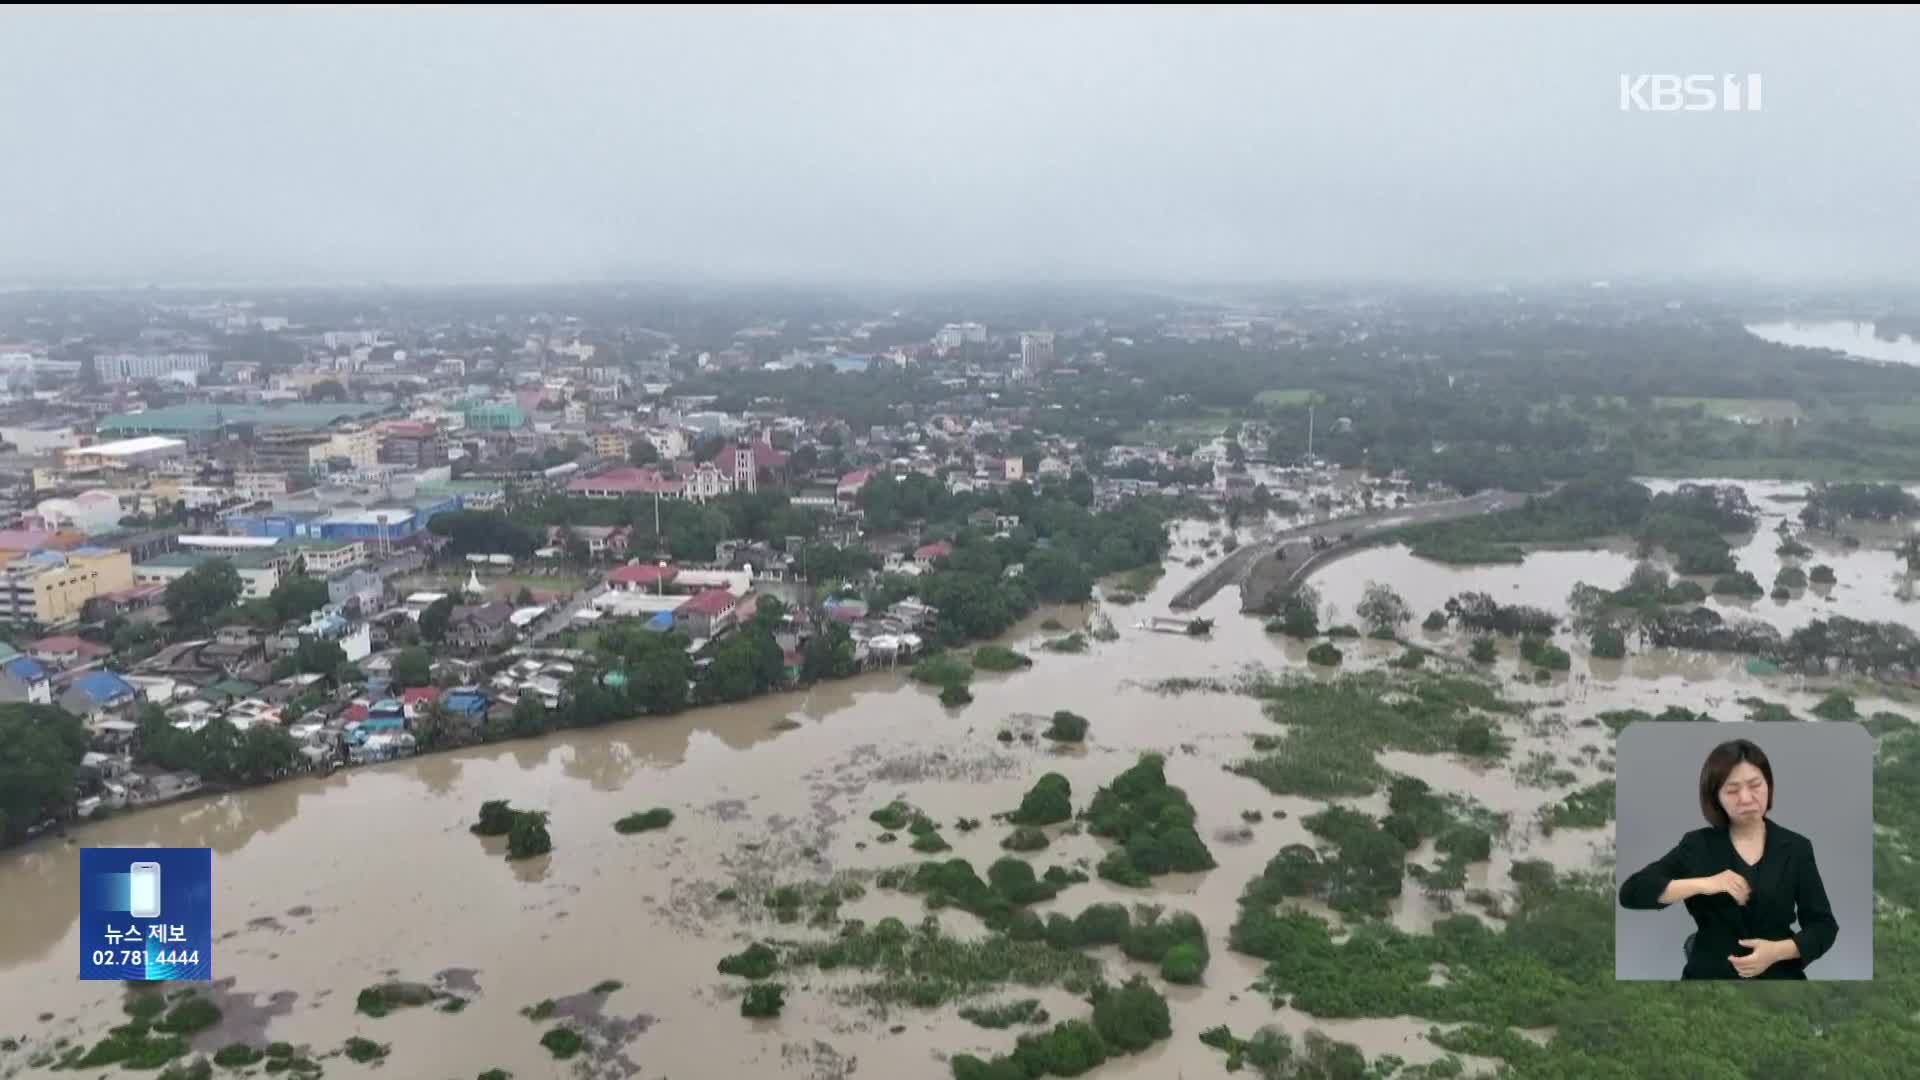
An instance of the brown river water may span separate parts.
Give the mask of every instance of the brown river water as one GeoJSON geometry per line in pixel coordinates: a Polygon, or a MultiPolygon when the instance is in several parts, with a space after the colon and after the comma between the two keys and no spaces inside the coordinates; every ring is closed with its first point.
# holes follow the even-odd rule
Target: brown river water
{"type": "MultiPolygon", "coordinates": [[[[210,846],[215,853],[215,983],[226,1019],[193,1043],[205,1052],[237,1039],[286,1041],[325,1053],[355,1033],[393,1046],[382,1076],[465,1077],[499,1066],[519,1077],[946,1077],[948,1054],[1005,1052],[1019,1030],[987,1031],[958,1019],[955,1009],[875,1011],[834,999],[854,976],[793,973],[783,1016],[754,1022],[738,1016],[740,981],[716,974],[716,961],[757,938],[821,934],[713,896],[913,862],[904,842],[882,845],[867,813],[900,796],[939,822],[953,852],[985,871],[1007,830],[988,816],[1011,808],[1039,774],[1058,770],[1071,781],[1076,808],[1145,750],[1166,753],[1169,780],[1187,789],[1219,868],[1129,891],[1094,878],[1037,909],[1076,912],[1094,901],[1150,902],[1201,916],[1214,956],[1202,987],[1168,987],[1174,1038],[1096,1071],[1096,1077],[1221,1077],[1225,1057],[1197,1042],[1200,1030],[1225,1022],[1241,1035],[1271,1022],[1298,1036],[1313,1027],[1376,1054],[1423,1062],[1443,1055],[1423,1038],[1431,1023],[1411,1016],[1319,1022],[1249,991],[1261,965],[1225,947],[1238,893],[1282,845],[1309,839],[1299,822],[1320,804],[1273,794],[1222,767],[1248,754],[1250,734],[1278,732],[1253,699],[1227,694],[1155,695],[1141,685],[1172,676],[1231,677],[1250,666],[1305,672],[1305,644],[1267,636],[1229,588],[1197,613],[1217,621],[1204,641],[1134,627],[1200,571],[1184,567],[1216,526],[1182,523],[1167,574],[1140,604],[1040,611],[1007,636],[1036,662],[1025,672],[976,677],[974,704],[954,712],[894,671],[736,705],[383,764],[127,814],[0,855],[0,1036],[23,1039],[23,1050],[0,1055],[0,1075],[34,1075],[25,1058],[60,1035],[87,1042],[121,1019],[119,985],[78,981],[77,866],[80,846],[210,846]],[[484,799],[550,811],[554,853],[516,864],[467,830],[484,799]],[[386,978],[433,981],[474,998],[458,1015],[410,1008],[376,1020],[354,1013],[355,993],[386,978]],[[521,1008],[548,997],[581,1022],[595,1049],[567,1063],[551,1060],[521,1008]],[[1096,609],[1110,616],[1121,637],[1074,656],[1040,651],[1045,617],[1077,627],[1096,609]],[[1084,747],[995,740],[1000,729],[1036,733],[1063,707],[1092,721],[1084,747]],[[620,837],[613,820],[658,805],[677,815],[667,830],[620,837]],[[585,991],[606,978],[626,984],[598,1001],[585,991]],[[986,822],[968,835],[951,826],[962,815],[986,822]]],[[[1739,720],[1735,697],[1757,693],[1804,713],[1820,694],[1790,676],[1752,677],[1730,656],[1639,653],[1622,662],[1589,662],[1574,641],[1575,669],[1542,686],[1519,682],[1511,644],[1496,667],[1508,696],[1540,704],[1528,721],[1508,724],[1515,748],[1507,763],[1481,770],[1450,757],[1387,753],[1383,764],[1512,815],[1512,829],[1468,885],[1500,891],[1515,858],[1546,858],[1565,868],[1605,868],[1612,857],[1609,829],[1536,833],[1532,815],[1572,789],[1522,784],[1513,769],[1542,752],[1586,785],[1609,774],[1612,736],[1576,722],[1604,709],[1682,704],[1739,720]]],[[[1390,582],[1422,613],[1465,588],[1561,610],[1573,580],[1616,586],[1633,564],[1625,550],[1537,553],[1521,566],[1450,569],[1382,548],[1331,565],[1315,585],[1348,617],[1368,579],[1390,582]]],[[[1841,577],[1830,597],[1799,596],[1776,612],[1788,627],[1829,609],[1870,618],[1913,618],[1914,608],[1893,598],[1893,557],[1871,544],[1819,554],[1841,577]]],[[[841,917],[921,919],[921,898],[869,888],[841,917]]],[[[1098,861],[1103,841],[1061,835],[1036,864],[1098,861]]],[[[1392,920],[1417,932],[1441,915],[1411,882],[1392,920]]],[[[1010,989],[1000,998],[1038,997],[1057,1020],[1085,1015],[1088,1007],[1065,992],[1010,989]]],[[[1770,585],[1773,538],[1769,519],[1740,560],[1770,585]]],[[[1389,643],[1350,642],[1348,668],[1375,666],[1400,651],[1389,643]]],[[[958,936],[983,932],[974,917],[944,910],[941,924],[958,936]]],[[[1101,949],[1110,978],[1148,969],[1101,949]]],[[[1411,628],[1410,638],[1459,652],[1464,641],[1411,628]]],[[[328,1077],[373,1071],[332,1057],[328,1077]]],[[[1351,803],[1383,814],[1384,794],[1351,803]]]]}

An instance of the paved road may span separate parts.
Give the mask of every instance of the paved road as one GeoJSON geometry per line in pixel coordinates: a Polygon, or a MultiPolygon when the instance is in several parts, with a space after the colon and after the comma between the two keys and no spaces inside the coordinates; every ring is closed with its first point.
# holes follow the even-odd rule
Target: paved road
{"type": "Polygon", "coordinates": [[[570,594],[564,601],[555,604],[553,610],[536,622],[530,632],[523,637],[522,643],[529,645],[536,644],[576,624],[572,617],[573,613],[581,607],[606,591],[608,587],[604,581],[587,589],[570,594]]]}
{"type": "Polygon", "coordinates": [[[1392,528],[1477,514],[1517,504],[1526,497],[1492,490],[1463,498],[1419,504],[1345,517],[1288,530],[1259,543],[1243,545],[1190,583],[1169,602],[1173,610],[1190,610],[1201,606],[1229,584],[1242,585],[1255,564],[1290,542],[1309,541],[1317,535],[1333,540],[1348,532],[1357,537],[1392,528]]]}

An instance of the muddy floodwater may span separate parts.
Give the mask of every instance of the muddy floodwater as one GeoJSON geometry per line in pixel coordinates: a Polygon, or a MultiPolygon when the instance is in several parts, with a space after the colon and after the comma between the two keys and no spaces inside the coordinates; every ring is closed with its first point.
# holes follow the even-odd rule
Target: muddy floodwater
{"type": "MultiPolygon", "coordinates": [[[[740,981],[716,974],[716,961],[753,940],[829,933],[774,922],[764,909],[716,899],[725,887],[747,892],[916,862],[905,842],[881,844],[869,812],[904,797],[940,824],[952,853],[985,870],[1008,828],[990,820],[1048,770],[1070,779],[1076,809],[1145,750],[1166,753],[1168,780],[1186,789],[1219,867],[1133,891],[1094,878],[1035,908],[1076,912],[1095,901],[1149,902],[1200,916],[1214,956],[1201,987],[1167,987],[1174,1037],[1095,1072],[1098,1077],[1166,1078],[1224,1076],[1224,1056],[1198,1043],[1201,1030],[1224,1022],[1243,1035],[1268,1022],[1300,1036],[1312,1026],[1364,1050],[1417,1062],[1442,1057],[1417,1016],[1317,1021],[1250,991],[1262,965],[1226,948],[1238,894],[1282,845],[1310,840],[1300,821],[1322,804],[1275,794],[1223,768],[1250,753],[1250,736],[1278,732],[1254,699],[1228,693],[1156,694],[1146,686],[1165,677],[1233,677],[1249,667],[1306,673],[1305,644],[1266,635],[1229,588],[1195,614],[1217,620],[1209,639],[1157,633],[1135,626],[1202,570],[1185,566],[1221,525],[1180,524],[1167,573],[1138,605],[1041,610],[1007,637],[1036,661],[1026,672],[975,677],[973,705],[953,711],[897,671],[746,703],[363,768],[129,814],[0,855],[0,1033],[39,1047],[60,1036],[87,1042],[121,1019],[119,984],[78,982],[77,870],[80,846],[210,846],[214,852],[215,986],[227,1021],[193,1041],[204,1052],[236,1039],[306,1044],[323,1053],[355,1033],[392,1046],[381,1076],[466,1077],[500,1066],[520,1077],[947,1077],[949,1054],[1006,1052],[1020,1029],[990,1032],[958,1019],[956,1008],[876,1010],[835,997],[855,975],[791,972],[785,1012],[775,1021],[740,1017],[740,981]],[[555,851],[517,864],[467,830],[484,799],[549,811],[555,851]],[[389,979],[429,983],[473,997],[459,1014],[415,1007],[374,1020],[353,1011],[359,989],[389,979]],[[571,1062],[552,1061],[522,1008],[551,997],[594,1047],[571,1062]],[[1110,618],[1119,636],[1077,656],[1041,651],[1044,618],[1079,628],[1094,613],[1110,618]],[[1072,709],[1092,721],[1085,745],[1061,749],[1036,736],[1055,709],[1072,709]],[[621,837],[614,820],[657,805],[675,812],[667,829],[621,837]],[[952,827],[960,816],[987,821],[971,834],[952,827]],[[624,984],[607,996],[586,993],[604,979],[624,984]]],[[[1503,890],[1514,859],[1545,858],[1564,868],[1606,868],[1612,855],[1609,829],[1537,831],[1533,815],[1571,790],[1610,775],[1612,735],[1579,722],[1604,709],[1682,704],[1738,720],[1734,698],[1755,693],[1804,713],[1820,695],[1790,676],[1752,677],[1733,657],[1667,653],[1588,663],[1545,684],[1521,683],[1510,642],[1494,670],[1506,694],[1537,706],[1505,731],[1515,743],[1508,761],[1482,769],[1448,756],[1383,753],[1382,764],[1511,816],[1490,862],[1471,867],[1469,889],[1503,890]],[[1555,785],[1521,776],[1523,763],[1544,754],[1564,774],[1555,785]]],[[[1630,551],[1540,552],[1520,566],[1448,569],[1384,548],[1333,564],[1315,583],[1349,617],[1368,579],[1391,583],[1422,613],[1467,588],[1560,611],[1574,579],[1615,586],[1633,565],[1630,551]]],[[[1830,597],[1797,597],[1782,610],[1785,626],[1827,609],[1870,618],[1913,618],[1883,579],[1892,565],[1865,548],[1819,554],[1841,577],[1830,597]]],[[[922,898],[871,888],[841,918],[921,920],[922,898]]],[[[1035,863],[1093,865],[1105,849],[1093,836],[1063,834],[1035,863]]],[[[1414,932],[1444,915],[1411,883],[1391,919],[1414,932]]],[[[1063,991],[1010,988],[996,998],[1038,997],[1057,1020],[1085,1015],[1088,1007],[1063,991]]],[[[1350,644],[1348,668],[1378,666],[1400,647],[1364,640],[1350,644]]],[[[1114,979],[1150,969],[1109,948],[1094,951],[1114,979]]],[[[939,920],[954,935],[984,934],[974,917],[948,909],[939,920]]],[[[371,1067],[327,1059],[327,1076],[371,1075],[371,1067]]],[[[1424,635],[1436,650],[1464,649],[1452,633],[1424,635]]],[[[1759,554],[1741,551],[1742,564],[1770,583],[1759,554]]],[[[1384,793],[1350,803],[1383,814],[1384,793]]],[[[0,1062],[31,1076],[23,1050],[0,1062]]],[[[1916,711],[1865,699],[1860,708],[1916,711]]],[[[1772,559],[1771,519],[1759,532],[1772,559]]]]}

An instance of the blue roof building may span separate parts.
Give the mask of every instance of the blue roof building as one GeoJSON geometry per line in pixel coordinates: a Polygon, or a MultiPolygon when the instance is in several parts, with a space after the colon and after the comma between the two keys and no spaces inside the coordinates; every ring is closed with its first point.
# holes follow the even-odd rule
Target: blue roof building
{"type": "Polygon", "coordinates": [[[465,689],[450,692],[443,697],[441,703],[443,707],[449,714],[474,719],[484,716],[489,704],[487,695],[477,690],[465,689]]]}

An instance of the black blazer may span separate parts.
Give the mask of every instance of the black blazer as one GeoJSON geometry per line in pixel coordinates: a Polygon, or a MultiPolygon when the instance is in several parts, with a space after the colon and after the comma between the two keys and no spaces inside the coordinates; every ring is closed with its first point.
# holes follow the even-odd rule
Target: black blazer
{"type": "Polygon", "coordinates": [[[1698,926],[1681,978],[1686,979],[1740,979],[1728,958],[1749,951],[1736,943],[1739,939],[1795,940],[1801,957],[1775,963],[1757,979],[1806,979],[1805,967],[1829,951],[1839,931],[1815,862],[1811,841],[1768,819],[1764,823],[1767,837],[1759,863],[1748,865],[1734,849],[1728,828],[1708,827],[1688,832],[1670,852],[1628,877],[1620,889],[1620,904],[1627,909],[1656,910],[1668,907],[1657,898],[1674,879],[1709,877],[1731,868],[1745,878],[1752,889],[1744,907],[1726,894],[1690,897],[1684,903],[1698,926]],[[1792,931],[1796,913],[1801,930],[1792,931]]]}

